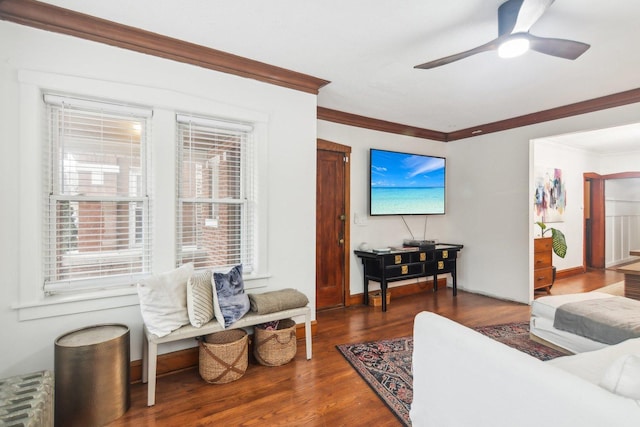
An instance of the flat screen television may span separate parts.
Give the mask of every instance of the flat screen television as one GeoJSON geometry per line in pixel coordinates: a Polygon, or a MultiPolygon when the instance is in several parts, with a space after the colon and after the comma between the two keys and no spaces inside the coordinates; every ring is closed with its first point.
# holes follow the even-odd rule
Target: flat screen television
{"type": "Polygon", "coordinates": [[[445,174],[446,159],[442,157],[382,150],[376,149],[370,149],[369,199],[370,215],[432,215],[445,213],[445,174]]]}

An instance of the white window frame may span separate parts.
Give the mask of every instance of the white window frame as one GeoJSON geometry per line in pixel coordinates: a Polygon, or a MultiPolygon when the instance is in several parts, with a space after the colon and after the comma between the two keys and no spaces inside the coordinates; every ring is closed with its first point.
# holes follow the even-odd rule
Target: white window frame
{"type": "MultiPolygon", "coordinates": [[[[127,106],[98,100],[72,97],[62,95],[45,93],[43,97],[47,106],[48,134],[44,144],[45,162],[44,168],[48,172],[44,179],[43,224],[45,235],[43,242],[43,266],[44,278],[43,289],[46,295],[61,293],[76,293],[116,287],[131,286],[151,272],[151,215],[149,214],[148,167],[147,154],[151,140],[149,122],[153,111],[149,108],[127,106]],[[59,160],[64,155],[64,141],[55,144],[60,138],[61,130],[58,126],[57,116],[71,114],[105,114],[110,117],[137,120],[143,123],[142,136],[140,143],[140,165],[135,167],[140,173],[142,194],[132,195],[130,187],[124,196],[69,194],[62,184],[82,172],[89,174],[92,185],[103,185],[105,174],[116,174],[120,172],[119,165],[108,165],[75,163],[72,170],[66,170],[66,163],[59,160]],[[70,253],[63,255],[62,263],[57,261],[57,203],[62,201],[72,203],[92,202],[101,203],[115,202],[128,204],[131,208],[140,205],[142,209],[142,243],[135,245],[135,223],[132,243],[130,230],[128,230],[128,249],[100,250],[82,253],[70,253]],[[84,267],[100,271],[106,268],[107,273],[84,274],[77,272],[67,277],[61,276],[60,268],[80,269],[84,267]],[[129,265],[134,268],[128,272],[116,271],[108,273],[113,264],[129,265]],[[139,257],[140,267],[133,264],[139,257]]],[[[127,219],[135,221],[136,216],[129,214],[127,219]]]]}
{"type": "MultiPolygon", "coordinates": [[[[18,73],[19,107],[15,114],[19,131],[14,135],[19,147],[17,180],[20,184],[19,191],[23,194],[37,195],[41,193],[44,174],[42,167],[42,146],[47,118],[43,98],[44,93],[58,93],[77,94],[86,98],[109,100],[113,99],[132,105],[141,104],[153,106],[151,125],[153,136],[153,150],[149,150],[151,203],[150,210],[154,217],[152,273],[166,272],[175,267],[175,205],[175,116],[177,111],[189,111],[202,116],[210,115],[253,124],[255,141],[258,153],[258,184],[262,197],[258,206],[257,240],[258,244],[253,275],[245,275],[245,290],[265,287],[269,276],[268,202],[264,196],[268,187],[268,155],[269,113],[218,101],[213,98],[179,91],[92,78],[21,69],[18,73]]],[[[41,250],[44,231],[42,229],[42,197],[19,197],[17,207],[21,221],[18,225],[18,288],[15,299],[10,302],[11,308],[16,311],[19,321],[25,321],[128,307],[137,314],[139,301],[135,285],[121,288],[98,289],[92,292],[45,295],[42,284],[44,279],[41,250]]]]}
{"type": "Polygon", "coordinates": [[[176,204],[177,208],[176,241],[176,265],[191,261],[196,263],[196,268],[209,268],[224,270],[236,264],[242,264],[244,276],[255,274],[258,239],[256,229],[258,220],[257,175],[257,150],[254,137],[254,129],[252,125],[245,122],[225,121],[209,117],[203,117],[178,113],[176,117],[176,204]],[[211,131],[210,135],[237,135],[240,141],[233,146],[240,151],[240,195],[236,198],[221,198],[218,193],[216,178],[220,163],[225,155],[214,155],[205,161],[212,166],[209,177],[211,188],[211,197],[204,197],[201,190],[205,178],[201,164],[196,162],[195,197],[188,197],[180,192],[183,187],[183,164],[191,161],[190,153],[183,148],[183,132],[190,133],[193,126],[201,132],[211,131]],[[207,249],[201,244],[202,235],[208,230],[219,229],[222,225],[218,212],[220,207],[234,205],[240,207],[240,249],[234,249],[233,245],[229,245],[229,252],[234,252],[237,257],[234,262],[222,263],[199,263],[198,259],[208,255],[207,249]],[[185,203],[204,204],[210,205],[211,218],[204,218],[200,230],[194,230],[196,246],[184,244],[183,228],[184,208],[185,203]]]}

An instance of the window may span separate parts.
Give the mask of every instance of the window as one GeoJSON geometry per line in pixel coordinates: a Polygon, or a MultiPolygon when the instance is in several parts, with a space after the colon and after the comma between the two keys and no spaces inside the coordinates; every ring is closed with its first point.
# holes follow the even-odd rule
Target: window
{"type": "Polygon", "coordinates": [[[147,167],[148,120],[152,111],[145,109],[45,94],[49,135],[45,150],[44,233],[44,289],[46,293],[86,290],[134,283],[140,275],[150,272],[150,224],[147,167]]]}
{"type": "Polygon", "coordinates": [[[177,265],[193,261],[195,268],[214,267],[219,268],[242,264],[244,273],[255,271],[255,243],[256,205],[255,154],[251,126],[241,123],[233,123],[178,114],[177,119],[177,227],[177,265]]]}

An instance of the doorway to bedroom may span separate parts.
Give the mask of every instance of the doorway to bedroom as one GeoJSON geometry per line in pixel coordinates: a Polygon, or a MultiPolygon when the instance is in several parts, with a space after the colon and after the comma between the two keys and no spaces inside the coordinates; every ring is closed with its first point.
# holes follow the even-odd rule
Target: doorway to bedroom
{"type": "MultiPolygon", "coordinates": [[[[561,230],[566,235],[568,247],[567,256],[563,259],[554,255],[553,261],[557,269],[559,279],[591,268],[602,269],[626,262],[630,259],[629,249],[640,244],[640,143],[638,139],[640,132],[640,122],[615,127],[542,138],[533,141],[531,187],[535,188],[535,174],[541,169],[547,171],[552,169],[562,177],[566,192],[566,205],[561,215],[554,218],[548,226],[561,230]]],[[[536,237],[537,226],[533,225],[533,233],[536,237]]]]}

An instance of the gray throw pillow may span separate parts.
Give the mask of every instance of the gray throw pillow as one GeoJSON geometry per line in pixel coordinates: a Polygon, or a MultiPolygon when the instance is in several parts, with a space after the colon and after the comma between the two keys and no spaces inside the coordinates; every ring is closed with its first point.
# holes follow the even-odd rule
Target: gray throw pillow
{"type": "MultiPolygon", "coordinates": [[[[242,276],[242,265],[236,265],[229,272],[225,273],[214,272],[213,276],[218,306],[224,320],[224,328],[228,327],[244,316],[250,310],[250,302],[248,296],[244,291],[244,284],[242,276]]],[[[223,319],[218,318],[219,322],[223,319]]]]}

